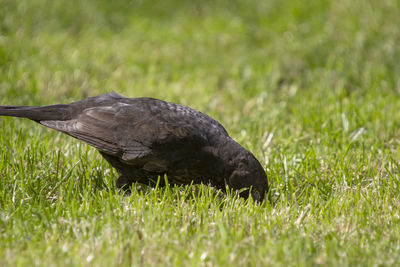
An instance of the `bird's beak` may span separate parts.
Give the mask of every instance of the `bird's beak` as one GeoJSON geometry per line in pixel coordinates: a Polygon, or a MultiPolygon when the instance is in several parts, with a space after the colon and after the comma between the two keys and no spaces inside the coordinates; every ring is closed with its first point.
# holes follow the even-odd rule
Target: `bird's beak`
{"type": "Polygon", "coordinates": [[[256,201],[260,201],[261,195],[258,190],[255,190],[252,194],[253,199],[256,201]]]}

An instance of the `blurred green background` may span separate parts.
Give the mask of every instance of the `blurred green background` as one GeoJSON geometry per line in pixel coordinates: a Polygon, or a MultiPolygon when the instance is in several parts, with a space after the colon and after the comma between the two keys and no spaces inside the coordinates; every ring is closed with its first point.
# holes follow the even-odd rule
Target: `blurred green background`
{"type": "MultiPolygon", "coordinates": [[[[231,1],[56,1],[14,1],[2,0],[0,18],[1,22],[0,63],[2,67],[1,91],[3,95],[10,91],[22,94],[32,86],[49,97],[79,97],[112,90],[121,91],[131,96],[148,95],[182,101],[196,97],[197,93],[202,93],[205,103],[230,97],[235,101],[256,96],[263,92],[272,92],[271,96],[280,96],[276,91],[283,91],[286,96],[290,87],[292,94],[298,89],[304,91],[336,91],[343,94],[364,93],[373,89],[383,93],[399,92],[399,15],[399,1],[392,1],[231,1]]],[[[42,96],[19,97],[20,101],[41,101],[42,96]]]]}

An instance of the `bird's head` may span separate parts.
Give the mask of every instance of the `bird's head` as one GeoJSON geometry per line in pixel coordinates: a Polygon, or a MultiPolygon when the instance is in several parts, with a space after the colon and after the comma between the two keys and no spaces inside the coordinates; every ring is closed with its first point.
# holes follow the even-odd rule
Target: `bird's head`
{"type": "Polygon", "coordinates": [[[247,198],[250,194],[255,201],[261,202],[265,197],[268,191],[268,183],[267,176],[264,170],[259,162],[250,152],[246,151],[248,153],[244,153],[236,158],[233,171],[230,176],[228,180],[228,186],[232,188],[237,190],[244,189],[240,194],[240,196],[247,198]]]}

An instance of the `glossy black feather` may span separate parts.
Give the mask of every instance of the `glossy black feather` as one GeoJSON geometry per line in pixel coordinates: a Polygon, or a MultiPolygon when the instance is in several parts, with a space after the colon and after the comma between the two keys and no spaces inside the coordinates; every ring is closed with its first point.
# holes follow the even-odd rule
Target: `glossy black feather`
{"type": "MultiPolygon", "coordinates": [[[[226,184],[235,189],[252,188],[252,197],[261,201],[268,189],[268,184],[266,174],[258,161],[252,154],[230,138],[224,127],[214,119],[205,114],[185,106],[151,98],[127,98],[115,93],[112,93],[86,99],[69,104],[38,107],[14,106],[0,106],[0,115],[28,118],[48,127],[60,131],[85,142],[99,150],[105,159],[122,174],[116,183],[118,187],[127,188],[135,181],[147,184],[154,185],[160,175],[166,174],[171,184],[209,183],[220,189],[225,189],[226,184]]],[[[249,192],[245,191],[244,196],[249,192]]]]}

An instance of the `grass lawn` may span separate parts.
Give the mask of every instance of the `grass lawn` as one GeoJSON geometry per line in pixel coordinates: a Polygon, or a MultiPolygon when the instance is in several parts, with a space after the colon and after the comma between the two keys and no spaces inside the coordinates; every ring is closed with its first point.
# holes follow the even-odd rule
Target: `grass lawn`
{"type": "Polygon", "coordinates": [[[183,104],[207,113],[221,122],[233,138],[255,154],[266,170],[271,188],[269,200],[259,205],[252,201],[239,198],[233,193],[224,195],[207,186],[170,187],[153,189],[135,185],[131,197],[118,194],[115,185],[117,174],[94,149],[79,141],[24,119],[0,117],[0,266],[127,266],[131,265],[188,266],[304,266],[315,265],[334,266],[399,265],[400,258],[400,2],[396,0],[335,0],[206,1],[40,0],[0,0],[0,105],[42,105],[69,102],[115,90],[128,97],[149,96],[183,104]]]}

